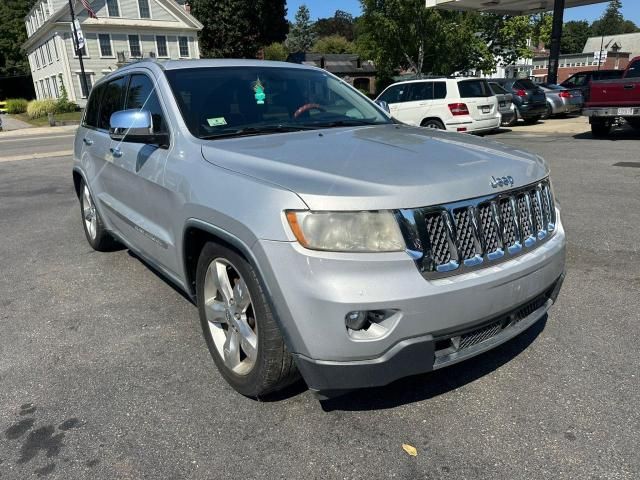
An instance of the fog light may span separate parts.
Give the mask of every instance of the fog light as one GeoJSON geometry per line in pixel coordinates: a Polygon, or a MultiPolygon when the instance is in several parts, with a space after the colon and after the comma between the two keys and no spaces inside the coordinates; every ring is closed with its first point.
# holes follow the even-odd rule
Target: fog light
{"type": "Polygon", "coordinates": [[[367,317],[368,311],[353,311],[348,313],[345,317],[345,323],[348,328],[352,330],[361,330],[368,326],[370,322],[367,317]]]}
{"type": "Polygon", "coordinates": [[[458,129],[457,127],[457,132],[466,132],[467,130],[467,128],[465,127],[459,127],[458,129]]]}

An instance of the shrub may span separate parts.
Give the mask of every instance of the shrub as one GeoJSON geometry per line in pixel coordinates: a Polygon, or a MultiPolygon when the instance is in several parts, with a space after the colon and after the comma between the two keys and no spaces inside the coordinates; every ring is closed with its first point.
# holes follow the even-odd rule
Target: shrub
{"type": "Polygon", "coordinates": [[[56,113],[57,102],[52,99],[46,99],[42,100],[34,100],[30,102],[27,107],[27,114],[30,119],[33,119],[46,116],[50,113],[56,113]]]}
{"type": "Polygon", "coordinates": [[[26,112],[28,103],[27,99],[20,98],[18,99],[6,99],[6,105],[7,113],[12,114],[17,114],[26,112]]]}
{"type": "Polygon", "coordinates": [[[58,101],[57,99],[55,113],[65,113],[74,112],[78,110],[78,106],[74,103],[67,100],[68,99],[60,98],[58,101]]]}

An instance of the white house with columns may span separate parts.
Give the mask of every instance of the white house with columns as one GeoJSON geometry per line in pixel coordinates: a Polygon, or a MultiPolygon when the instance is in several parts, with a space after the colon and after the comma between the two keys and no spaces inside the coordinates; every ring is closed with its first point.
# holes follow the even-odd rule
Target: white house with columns
{"type": "MultiPolygon", "coordinates": [[[[200,57],[197,33],[203,28],[201,23],[191,15],[185,1],[164,0],[87,0],[98,18],[91,18],[80,1],[72,0],[76,17],[80,23],[86,42],[83,54],[85,72],[89,89],[97,80],[115,70],[124,64],[141,58],[174,59],[192,59],[200,57]]],[[[60,98],[63,84],[70,100],[84,107],[87,96],[81,77],[80,64],[73,45],[71,18],[68,0],[39,0],[25,18],[28,38],[23,47],[27,53],[37,98],[60,98]]]]}

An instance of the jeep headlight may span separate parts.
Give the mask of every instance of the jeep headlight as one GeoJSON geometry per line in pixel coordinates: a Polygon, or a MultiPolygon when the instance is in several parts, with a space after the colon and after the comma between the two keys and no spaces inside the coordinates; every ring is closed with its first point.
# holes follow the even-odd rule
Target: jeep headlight
{"type": "Polygon", "coordinates": [[[385,252],[404,251],[406,247],[396,219],[391,211],[332,212],[288,211],[286,215],[289,224],[296,238],[301,245],[309,249],[339,252],[385,252]]]}

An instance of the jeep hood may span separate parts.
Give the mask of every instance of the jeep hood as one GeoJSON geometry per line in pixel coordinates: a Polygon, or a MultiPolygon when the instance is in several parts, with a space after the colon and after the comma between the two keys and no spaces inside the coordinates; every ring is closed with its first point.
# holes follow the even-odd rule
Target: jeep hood
{"type": "Polygon", "coordinates": [[[548,174],[548,168],[540,157],[510,147],[469,135],[437,131],[399,125],[382,125],[361,127],[328,129],[205,141],[202,147],[203,157],[212,164],[294,191],[313,210],[364,210],[406,208],[434,205],[486,195],[538,181],[548,174]],[[510,176],[514,179],[513,187],[492,188],[491,176],[499,177],[510,176]]]}

